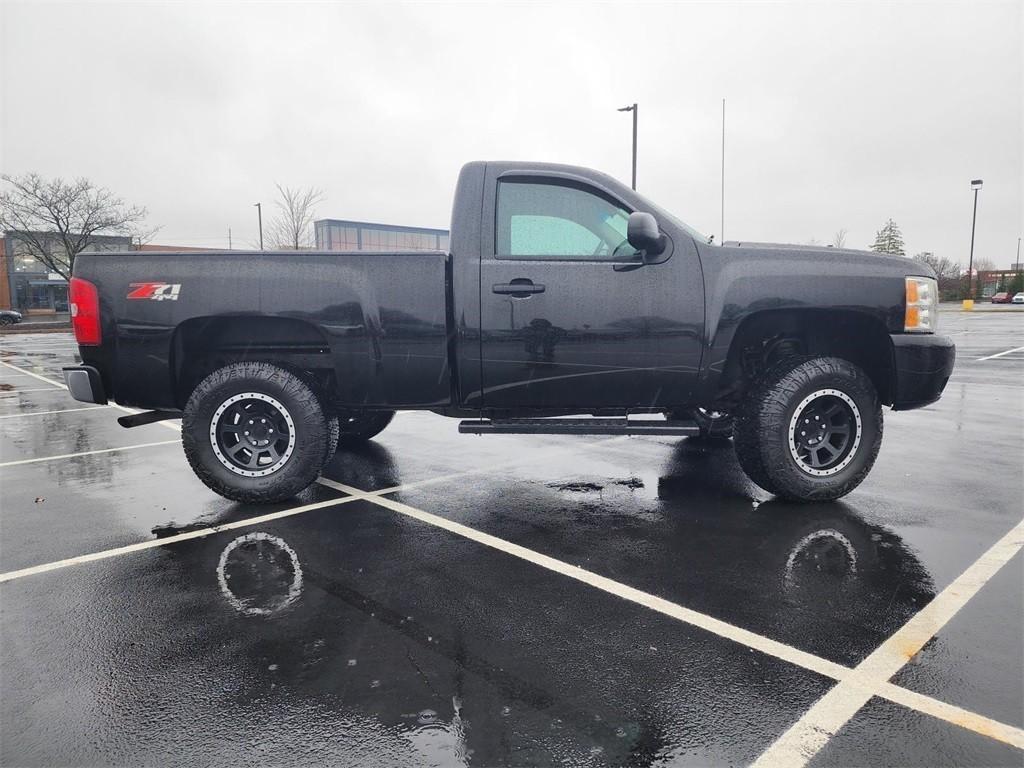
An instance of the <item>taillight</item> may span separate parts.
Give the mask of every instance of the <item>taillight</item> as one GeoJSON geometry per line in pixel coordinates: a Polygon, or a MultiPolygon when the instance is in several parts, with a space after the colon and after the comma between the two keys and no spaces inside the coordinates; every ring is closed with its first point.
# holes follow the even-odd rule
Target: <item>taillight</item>
{"type": "Polygon", "coordinates": [[[101,333],[98,292],[96,286],[89,281],[73,276],[70,281],[69,290],[70,309],[72,324],[77,343],[84,346],[98,346],[101,342],[101,333]]]}

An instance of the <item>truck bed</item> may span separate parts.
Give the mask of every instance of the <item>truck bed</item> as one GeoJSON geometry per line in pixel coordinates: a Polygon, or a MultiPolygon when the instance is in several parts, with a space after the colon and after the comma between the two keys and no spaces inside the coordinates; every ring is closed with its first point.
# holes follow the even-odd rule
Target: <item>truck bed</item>
{"type": "Polygon", "coordinates": [[[77,258],[75,275],[95,284],[102,299],[103,344],[83,351],[83,362],[113,372],[114,380],[104,382],[108,395],[121,404],[173,408],[182,406],[179,379],[209,342],[222,349],[237,345],[240,350],[287,348],[290,355],[303,354],[312,368],[321,363],[335,372],[339,402],[368,406],[435,407],[451,403],[451,379],[448,363],[448,254],[438,251],[383,252],[262,251],[148,253],[142,252],[84,253],[77,258]]]}

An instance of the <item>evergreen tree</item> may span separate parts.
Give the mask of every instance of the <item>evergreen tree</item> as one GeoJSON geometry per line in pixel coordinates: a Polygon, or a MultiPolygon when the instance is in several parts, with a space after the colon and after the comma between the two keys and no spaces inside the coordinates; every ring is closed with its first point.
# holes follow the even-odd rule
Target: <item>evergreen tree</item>
{"type": "Polygon", "coordinates": [[[905,256],[904,243],[901,232],[897,224],[890,218],[883,227],[876,235],[875,243],[871,246],[871,250],[878,252],[905,256]]]}

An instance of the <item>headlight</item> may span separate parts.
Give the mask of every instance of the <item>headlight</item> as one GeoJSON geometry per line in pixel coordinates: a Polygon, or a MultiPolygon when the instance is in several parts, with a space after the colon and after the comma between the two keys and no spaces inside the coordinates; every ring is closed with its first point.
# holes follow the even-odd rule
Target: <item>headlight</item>
{"type": "Polygon", "coordinates": [[[904,332],[917,332],[932,333],[936,331],[938,318],[938,292],[936,280],[932,278],[907,276],[905,280],[906,291],[905,324],[904,332]]]}

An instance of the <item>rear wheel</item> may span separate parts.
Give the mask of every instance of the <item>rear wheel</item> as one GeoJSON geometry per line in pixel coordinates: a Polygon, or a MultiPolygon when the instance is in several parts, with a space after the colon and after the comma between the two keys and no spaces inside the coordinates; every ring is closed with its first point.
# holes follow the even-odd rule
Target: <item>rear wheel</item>
{"type": "Polygon", "coordinates": [[[774,367],[746,397],[740,407],[735,428],[735,447],[740,464],[751,480],[768,491],[793,500],[822,501],[840,498],[859,486],[872,467],[880,446],[882,434],[882,412],[873,383],[859,367],[841,358],[789,358],[774,367]]]}
{"type": "Polygon", "coordinates": [[[732,414],[724,411],[702,408],[697,408],[692,412],[691,416],[701,430],[700,436],[704,438],[717,438],[726,439],[732,437],[733,433],[734,421],[732,414]]]}
{"type": "Polygon", "coordinates": [[[343,416],[339,418],[340,433],[339,444],[344,445],[351,445],[364,442],[374,437],[386,428],[390,423],[395,415],[395,411],[367,411],[360,414],[347,417],[343,416]]]}
{"type": "Polygon", "coordinates": [[[215,492],[230,499],[247,502],[274,502],[290,498],[314,482],[327,456],[328,423],[317,397],[303,381],[290,372],[268,363],[244,362],[229,365],[213,372],[198,384],[185,407],[182,423],[182,437],[185,454],[196,475],[215,492]]]}

